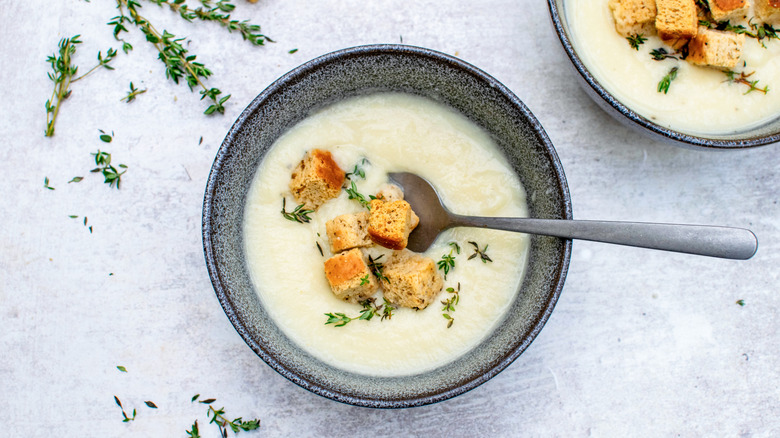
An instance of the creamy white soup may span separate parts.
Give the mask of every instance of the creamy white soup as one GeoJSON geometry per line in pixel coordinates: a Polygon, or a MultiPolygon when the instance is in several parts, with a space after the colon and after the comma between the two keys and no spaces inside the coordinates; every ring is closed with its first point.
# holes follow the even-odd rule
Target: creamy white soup
{"type": "Polygon", "coordinates": [[[363,307],[336,299],[324,275],[323,262],[331,256],[324,223],[341,214],[361,211],[363,207],[343,192],[311,214],[312,222],[302,224],[285,219],[280,212],[285,196],[288,212],[296,205],[288,187],[291,172],[308,149],[317,148],[328,150],[343,170],[350,173],[365,157],[370,164],[363,164],[365,179],[353,177],[361,194],[373,194],[388,181],[387,172],[410,171],[431,180],[453,212],[491,216],[527,216],[526,195],[520,183],[488,134],[463,116],[442,105],[424,98],[400,93],[382,93],[345,100],[308,116],[277,140],[263,160],[249,192],[244,222],[245,249],[250,273],[260,299],[285,333],[297,344],[320,360],[345,370],[368,375],[392,376],[417,374],[452,361],[476,346],[505,314],[522,281],[527,257],[528,235],[470,228],[458,228],[446,231],[424,255],[438,261],[453,248],[448,243],[457,241],[462,253],[455,255],[455,266],[445,278],[444,288],[461,286],[460,301],[451,315],[455,320],[449,329],[440,302],[452,295],[445,290],[425,309],[396,308],[391,319],[355,320],[342,327],[327,325],[325,313],[341,312],[355,318],[363,307]],[[494,262],[484,264],[479,257],[467,260],[474,250],[468,241],[476,241],[494,262]]]}
{"type": "MultiPolygon", "coordinates": [[[[626,39],[617,33],[607,0],[566,0],[563,5],[573,33],[573,42],[581,59],[597,80],[612,94],[627,106],[646,118],[662,126],[691,134],[725,134],[743,131],[772,121],[780,115],[780,40],[763,39],[766,49],[755,38],[746,38],[742,56],[736,71],[755,72],[748,80],[758,80],[758,88],[768,86],[768,94],[755,91],[745,94],[749,89],[746,85],[728,82],[723,71],[713,68],[695,66],[683,61],[670,60],[654,61],[650,54],[651,50],[663,47],[670,50],[657,36],[652,36],[635,51],[626,39]],[[672,81],[666,94],[658,92],[658,84],[674,67],[678,67],[677,77],[672,81]]],[[[747,26],[746,22],[733,22],[739,24],[747,26]]]]}

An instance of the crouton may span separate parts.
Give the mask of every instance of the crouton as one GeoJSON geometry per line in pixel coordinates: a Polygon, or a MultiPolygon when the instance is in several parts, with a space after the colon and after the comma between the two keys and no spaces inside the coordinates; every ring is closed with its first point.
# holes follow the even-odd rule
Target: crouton
{"type": "Polygon", "coordinates": [[[292,173],[289,186],[297,202],[305,205],[305,208],[315,210],[326,201],[339,196],[345,177],[345,173],[333,159],[330,152],[318,149],[313,149],[307,153],[292,173]]]}
{"type": "Polygon", "coordinates": [[[780,0],[753,0],[755,13],[763,22],[775,24],[780,22],[780,0]]]}
{"type": "Polygon", "coordinates": [[[656,15],[656,0],[609,0],[608,4],[613,16],[615,23],[615,28],[620,35],[627,37],[638,35],[648,36],[656,33],[655,25],[656,15]]]}
{"type": "Polygon", "coordinates": [[[361,250],[356,248],[349,251],[338,254],[326,260],[324,264],[326,277],[334,294],[339,298],[349,302],[356,303],[368,299],[377,291],[379,284],[372,274],[364,259],[361,250]]]}
{"type": "Polygon", "coordinates": [[[742,48],[745,41],[745,35],[728,32],[713,30],[702,27],[700,28],[696,37],[689,42],[688,47],[688,57],[685,59],[692,64],[727,69],[733,69],[738,63],[742,53],[742,48]]]}
{"type": "Polygon", "coordinates": [[[694,0],[656,0],[657,13],[655,24],[658,34],[665,42],[674,48],[678,49],[685,45],[689,40],[696,36],[698,29],[698,19],[697,10],[694,0]]]}
{"type": "Polygon", "coordinates": [[[411,229],[411,207],[408,202],[401,200],[387,202],[377,199],[371,200],[370,209],[368,232],[371,239],[376,243],[389,249],[400,250],[406,247],[411,229]]]}
{"type": "MultiPolygon", "coordinates": [[[[404,200],[404,194],[401,188],[394,184],[386,184],[377,191],[376,198],[387,202],[399,200],[404,200]]],[[[416,213],[412,209],[411,216],[411,229],[416,228],[420,220],[416,213]]]]}
{"type": "Polygon", "coordinates": [[[431,303],[443,288],[443,280],[439,274],[434,260],[408,250],[394,252],[384,267],[382,272],[388,281],[383,283],[384,297],[390,302],[397,305],[412,308],[423,309],[431,303]]]}
{"type": "Polygon", "coordinates": [[[724,21],[736,19],[741,19],[745,17],[750,7],[750,6],[747,0],[707,0],[712,17],[715,21],[724,21]]]}
{"type": "Polygon", "coordinates": [[[371,246],[373,243],[368,234],[369,212],[365,211],[354,214],[347,214],[341,215],[326,222],[326,230],[329,240],[332,252],[336,253],[353,248],[371,246]]]}

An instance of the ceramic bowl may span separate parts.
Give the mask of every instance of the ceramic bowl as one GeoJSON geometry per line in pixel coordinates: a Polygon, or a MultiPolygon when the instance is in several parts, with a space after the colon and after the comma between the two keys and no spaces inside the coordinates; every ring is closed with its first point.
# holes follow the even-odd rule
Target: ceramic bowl
{"type": "Polygon", "coordinates": [[[574,68],[577,72],[582,85],[587,94],[602,108],[622,123],[660,140],[691,148],[716,150],[737,149],[756,147],[780,141],[780,117],[769,123],[741,132],[729,134],[705,136],[688,134],[661,126],[642,116],[625,105],[615,96],[605,89],[601,84],[590,72],[577,53],[565,8],[566,0],[547,0],[553,25],[563,47],[574,68]]]}
{"type": "Polygon", "coordinates": [[[315,59],[287,73],[255,98],[239,117],[227,135],[217,154],[208,180],[203,207],[203,242],[208,271],[217,296],[230,321],[252,350],[277,372],[305,389],[337,401],[366,407],[395,408],[417,406],[444,400],[475,388],[503,370],[529,346],[550,315],[561,291],[567,271],[571,248],[571,241],[541,236],[532,237],[526,276],[508,312],[492,333],[471,351],[432,371],[404,377],[376,377],[352,373],[333,367],[313,357],[289,339],[264,308],[250,279],[243,249],[242,224],[247,193],[260,163],[277,138],[312,111],[345,98],[378,91],[397,91],[428,97],[459,111],[491,134],[529,194],[529,212],[532,217],[572,219],[570,197],[563,170],[554,148],[540,124],[524,104],[503,85],[480,70],[451,56],[425,49],[399,45],[371,45],[341,50],[315,59]]]}

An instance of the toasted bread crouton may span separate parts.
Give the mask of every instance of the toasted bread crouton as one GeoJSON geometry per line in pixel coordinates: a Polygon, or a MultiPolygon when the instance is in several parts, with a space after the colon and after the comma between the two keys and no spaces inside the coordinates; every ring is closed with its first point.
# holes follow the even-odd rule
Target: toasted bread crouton
{"type": "Polygon", "coordinates": [[[338,254],[326,260],[324,264],[325,274],[328,281],[334,294],[339,298],[352,303],[357,303],[371,297],[377,290],[379,286],[378,282],[372,274],[364,259],[361,250],[356,248],[349,251],[338,254]]]}
{"type": "Polygon", "coordinates": [[[755,13],[763,22],[775,24],[776,23],[780,23],[780,0],[753,0],[755,13]]]}
{"type": "Polygon", "coordinates": [[[443,280],[439,274],[434,260],[408,250],[394,252],[384,267],[382,272],[388,281],[383,283],[384,296],[389,302],[401,306],[420,309],[427,307],[435,298],[443,287],[443,280]]]}
{"type": "MultiPolygon", "coordinates": [[[[404,194],[401,188],[394,184],[386,184],[380,188],[376,194],[376,198],[387,202],[399,200],[404,200],[404,194]]],[[[416,213],[412,209],[411,216],[411,229],[416,228],[419,223],[419,218],[416,213]]]]}
{"type": "Polygon", "coordinates": [[[665,42],[674,48],[678,49],[685,45],[689,40],[696,36],[698,29],[698,19],[697,10],[694,0],[656,0],[657,13],[655,24],[658,34],[665,42]]]}
{"type": "Polygon", "coordinates": [[[411,216],[412,210],[408,202],[401,200],[387,202],[377,199],[371,200],[370,209],[368,232],[371,239],[376,243],[389,249],[400,250],[406,247],[411,229],[411,216]]]}
{"type": "Polygon", "coordinates": [[[341,215],[326,222],[326,229],[332,252],[335,253],[354,248],[371,246],[373,243],[368,234],[369,212],[366,211],[354,214],[347,214],[341,215]]]}
{"type": "Polygon", "coordinates": [[[733,69],[738,63],[742,53],[742,48],[745,41],[745,35],[728,32],[713,30],[702,27],[699,30],[697,35],[688,45],[688,57],[685,59],[692,64],[727,69],[733,69]]]}
{"type": "Polygon", "coordinates": [[[636,35],[650,36],[656,33],[655,25],[656,15],[656,0],[609,0],[608,4],[614,18],[616,31],[624,37],[628,37],[636,35]]]}
{"type": "Polygon", "coordinates": [[[305,205],[305,208],[315,210],[326,201],[339,196],[345,177],[345,173],[333,159],[330,152],[318,149],[313,149],[307,153],[292,173],[289,186],[297,202],[305,205]]]}
{"type": "Polygon", "coordinates": [[[736,19],[741,19],[746,16],[750,6],[747,0],[707,0],[711,14],[714,20],[719,21],[724,21],[736,19]]]}

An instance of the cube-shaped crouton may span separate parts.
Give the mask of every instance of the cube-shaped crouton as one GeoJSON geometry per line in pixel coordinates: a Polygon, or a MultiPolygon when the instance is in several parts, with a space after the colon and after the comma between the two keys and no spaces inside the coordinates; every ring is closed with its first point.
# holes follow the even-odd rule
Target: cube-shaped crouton
{"type": "Polygon", "coordinates": [[[359,249],[356,248],[349,251],[338,254],[326,260],[324,264],[325,274],[328,281],[334,294],[339,298],[349,302],[356,303],[370,298],[377,290],[379,285],[366,263],[362,253],[359,249]]]}
{"type": "Polygon", "coordinates": [[[746,16],[750,6],[747,0],[707,0],[711,14],[714,20],[719,21],[725,21],[735,19],[741,19],[746,16]]]}
{"type": "Polygon", "coordinates": [[[366,211],[354,214],[344,214],[326,222],[326,231],[329,239],[332,253],[336,253],[353,248],[371,246],[373,243],[368,234],[369,212],[366,211]]]}
{"type": "Polygon", "coordinates": [[[328,200],[337,197],[340,193],[345,177],[345,173],[334,160],[330,152],[318,149],[313,149],[307,153],[292,173],[289,186],[298,204],[304,204],[306,209],[316,210],[321,205],[328,200]]]}
{"type": "MultiPolygon", "coordinates": [[[[401,188],[394,184],[386,184],[380,188],[376,194],[376,198],[387,202],[399,200],[404,200],[404,194],[401,188]]],[[[411,229],[413,230],[419,223],[419,218],[416,213],[412,209],[411,216],[411,229]]]]}
{"type": "Polygon", "coordinates": [[[400,250],[405,248],[407,244],[409,235],[412,229],[411,207],[408,202],[401,200],[387,202],[377,199],[373,199],[370,204],[370,210],[368,232],[371,239],[376,243],[389,249],[400,250]]]}
{"type": "Polygon", "coordinates": [[[745,41],[745,35],[728,32],[713,30],[702,27],[700,28],[696,37],[689,42],[688,47],[688,57],[685,59],[692,64],[727,69],[733,69],[738,63],[742,53],[742,48],[745,41]]]}
{"type": "Polygon", "coordinates": [[[655,25],[656,15],[656,0],[609,0],[608,4],[613,16],[615,23],[615,28],[620,35],[627,37],[638,35],[648,36],[656,33],[655,25]]]}
{"type": "Polygon", "coordinates": [[[427,307],[439,293],[443,286],[443,280],[439,274],[434,260],[408,250],[394,252],[385,265],[382,272],[388,281],[383,283],[384,296],[389,302],[401,306],[420,309],[427,307]]]}
{"type": "Polygon", "coordinates": [[[659,36],[666,42],[677,50],[691,39],[696,36],[698,29],[698,15],[694,0],[656,0],[657,13],[655,25],[659,36]]]}
{"type": "Polygon", "coordinates": [[[753,0],[755,13],[763,22],[775,24],[780,22],[780,0],[753,0]]]}

